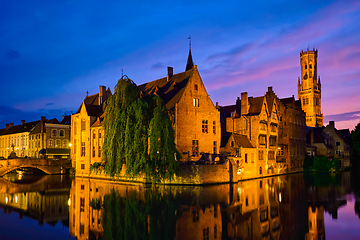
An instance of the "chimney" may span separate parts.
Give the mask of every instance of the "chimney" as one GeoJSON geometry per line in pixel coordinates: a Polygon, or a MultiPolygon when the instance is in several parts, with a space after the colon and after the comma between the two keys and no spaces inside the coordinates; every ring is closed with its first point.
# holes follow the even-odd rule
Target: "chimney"
{"type": "Polygon", "coordinates": [[[247,92],[243,92],[242,94],[241,92],[241,115],[245,115],[249,113],[248,111],[249,107],[248,98],[248,94],[247,92]]]}
{"type": "Polygon", "coordinates": [[[273,92],[272,86],[269,86],[268,88],[268,92],[273,92]]]}
{"type": "Polygon", "coordinates": [[[41,116],[41,121],[45,121],[46,119],[46,117],[45,116],[41,116]]]}
{"type": "Polygon", "coordinates": [[[236,104],[236,112],[237,114],[241,114],[241,110],[240,112],[241,106],[241,102],[240,97],[237,97],[236,104]]]}
{"type": "Polygon", "coordinates": [[[335,129],[335,125],[334,121],[329,121],[329,125],[333,128],[335,129]]]}
{"type": "Polygon", "coordinates": [[[10,128],[9,127],[9,123],[6,123],[6,129],[10,128]]]}
{"type": "Polygon", "coordinates": [[[21,120],[21,125],[25,124],[25,120],[21,120]]]}
{"type": "Polygon", "coordinates": [[[106,101],[106,87],[104,86],[99,86],[99,105],[101,105],[105,102],[103,101],[106,101]]]}
{"type": "Polygon", "coordinates": [[[171,80],[170,79],[173,75],[173,68],[171,67],[167,67],[167,81],[171,80]]]}
{"type": "Polygon", "coordinates": [[[10,127],[13,127],[14,125],[14,123],[10,123],[10,127]]]}

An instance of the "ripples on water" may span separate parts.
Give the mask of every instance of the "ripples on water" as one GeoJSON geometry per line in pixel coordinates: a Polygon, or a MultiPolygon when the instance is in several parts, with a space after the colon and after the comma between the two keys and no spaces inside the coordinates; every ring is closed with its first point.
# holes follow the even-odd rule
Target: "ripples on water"
{"type": "Polygon", "coordinates": [[[19,175],[8,175],[0,180],[0,222],[0,239],[67,239],[71,238],[86,239],[290,239],[360,239],[360,188],[359,173],[346,172],[338,175],[312,175],[294,174],[246,181],[235,184],[225,184],[209,186],[160,186],[125,184],[114,184],[104,180],[77,178],[73,179],[69,176],[26,175],[19,178],[19,175]]]}

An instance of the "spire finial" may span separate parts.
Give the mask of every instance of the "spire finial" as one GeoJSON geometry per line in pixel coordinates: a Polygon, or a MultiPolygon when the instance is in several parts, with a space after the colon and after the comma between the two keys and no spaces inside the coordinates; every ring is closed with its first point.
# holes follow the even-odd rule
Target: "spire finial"
{"type": "Polygon", "coordinates": [[[87,95],[86,96],[88,97],[88,90],[86,93],[87,95]]]}
{"type": "Polygon", "coordinates": [[[194,65],[191,53],[191,36],[188,37],[189,43],[189,52],[188,59],[185,71],[191,70],[192,69],[194,65]]]}
{"type": "Polygon", "coordinates": [[[123,78],[123,69],[121,69],[121,74],[123,78]]]}
{"type": "Polygon", "coordinates": [[[188,38],[189,42],[189,50],[191,50],[191,38],[190,34],[188,38]]]}

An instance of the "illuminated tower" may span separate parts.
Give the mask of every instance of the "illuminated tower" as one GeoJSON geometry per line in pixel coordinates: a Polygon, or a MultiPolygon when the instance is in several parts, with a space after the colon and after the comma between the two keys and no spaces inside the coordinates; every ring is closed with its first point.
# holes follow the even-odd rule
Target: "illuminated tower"
{"type": "Polygon", "coordinates": [[[298,78],[298,97],[301,102],[302,108],[306,115],[306,125],[312,127],[319,127],[323,126],[323,115],[321,112],[321,88],[320,77],[317,77],[317,73],[318,51],[314,49],[312,50],[307,49],[307,52],[301,51],[300,55],[301,77],[298,78]]]}

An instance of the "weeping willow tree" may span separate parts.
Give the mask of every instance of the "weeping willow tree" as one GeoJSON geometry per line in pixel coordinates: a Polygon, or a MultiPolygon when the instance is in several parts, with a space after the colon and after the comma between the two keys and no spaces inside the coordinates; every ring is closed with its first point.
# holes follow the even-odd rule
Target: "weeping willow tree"
{"type": "Polygon", "coordinates": [[[178,200],[172,194],[155,191],[145,195],[145,199],[143,201],[139,199],[137,191],[130,193],[125,198],[113,189],[110,193],[104,196],[101,207],[101,215],[104,239],[129,239],[133,240],[138,239],[174,239],[176,228],[176,221],[178,220],[180,213],[180,205],[178,200]]]}
{"type": "Polygon", "coordinates": [[[163,100],[157,95],[143,97],[140,91],[132,80],[126,77],[119,80],[115,88],[115,92],[108,102],[103,123],[104,133],[103,156],[105,172],[113,177],[119,174],[124,163],[126,164],[126,175],[130,177],[135,177],[142,173],[153,182],[158,182],[164,179],[170,179],[179,172],[179,163],[180,155],[176,148],[174,140],[174,131],[163,100]]]}

